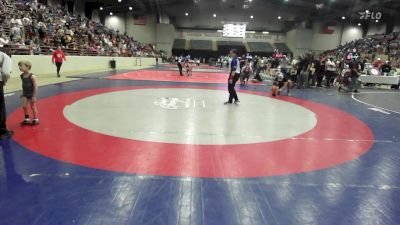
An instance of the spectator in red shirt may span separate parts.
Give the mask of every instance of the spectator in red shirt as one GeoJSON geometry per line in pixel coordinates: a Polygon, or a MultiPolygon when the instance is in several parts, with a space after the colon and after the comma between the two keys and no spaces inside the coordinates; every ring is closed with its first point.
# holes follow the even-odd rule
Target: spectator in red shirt
{"type": "Polygon", "coordinates": [[[373,66],[380,69],[381,67],[385,62],[379,58],[373,63],[373,66]]]}
{"type": "Polygon", "coordinates": [[[59,46],[55,52],[53,54],[52,61],[54,65],[54,62],[57,68],[57,76],[60,77],[60,71],[63,61],[66,61],[65,53],[61,50],[61,46],[59,46]]]}

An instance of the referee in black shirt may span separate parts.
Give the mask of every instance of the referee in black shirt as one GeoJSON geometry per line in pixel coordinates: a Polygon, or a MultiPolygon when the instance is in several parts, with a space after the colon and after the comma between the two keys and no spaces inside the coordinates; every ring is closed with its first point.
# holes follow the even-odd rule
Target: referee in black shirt
{"type": "Polygon", "coordinates": [[[231,51],[230,49],[230,55],[232,58],[232,60],[230,66],[230,72],[228,82],[229,100],[223,104],[232,104],[233,102],[234,99],[236,101],[233,103],[237,104],[240,102],[238,98],[237,94],[235,90],[235,85],[238,80],[240,76],[240,64],[239,60],[237,56],[237,51],[236,49],[232,49],[231,51]]]}

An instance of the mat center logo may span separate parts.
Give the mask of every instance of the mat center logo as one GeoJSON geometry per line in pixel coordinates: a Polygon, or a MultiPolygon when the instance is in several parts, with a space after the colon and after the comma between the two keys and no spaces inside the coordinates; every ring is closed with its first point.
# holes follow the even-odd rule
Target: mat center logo
{"type": "Polygon", "coordinates": [[[182,109],[199,108],[205,108],[206,106],[205,101],[196,99],[186,98],[166,97],[162,97],[164,98],[157,98],[154,104],[161,107],[165,109],[176,110],[182,109]]]}

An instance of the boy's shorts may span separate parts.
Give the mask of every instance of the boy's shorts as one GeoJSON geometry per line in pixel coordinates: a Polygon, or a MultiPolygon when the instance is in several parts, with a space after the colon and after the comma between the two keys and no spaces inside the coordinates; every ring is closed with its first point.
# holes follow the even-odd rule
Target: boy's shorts
{"type": "Polygon", "coordinates": [[[32,100],[33,96],[21,95],[20,98],[24,98],[22,97],[29,99],[27,100],[32,100]]]}

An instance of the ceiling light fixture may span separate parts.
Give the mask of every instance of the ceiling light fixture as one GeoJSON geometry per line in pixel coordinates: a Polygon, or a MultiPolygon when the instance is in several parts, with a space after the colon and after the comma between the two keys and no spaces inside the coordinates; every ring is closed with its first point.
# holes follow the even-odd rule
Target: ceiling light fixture
{"type": "Polygon", "coordinates": [[[189,16],[189,12],[188,14],[186,11],[185,16],[189,16]]]}
{"type": "Polygon", "coordinates": [[[377,23],[380,21],[378,20],[374,21],[377,23]]]}
{"type": "Polygon", "coordinates": [[[345,20],[347,18],[344,16],[342,16],[342,20],[345,20]]]}
{"type": "Polygon", "coordinates": [[[103,9],[103,7],[98,8],[102,11],[103,9]]]}
{"type": "Polygon", "coordinates": [[[129,7],[129,10],[132,11],[134,9],[131,7],[129,7]]]}
{"type": "Polygon", "coordinates": [[[282,17],[280,16],[278,16],[278,20],[282,19],[282,17]]]}
{"type": "Polygon", "coordinates": [[[217,16],[214,12],[213,17],[215,18],[217,16]]]}
{"type": "Polygon", "coordinates": [[[118,2],[122,2],[122,0],[118,0],[118,2]]]}
{"type": "Polygon", "coordinates": [[[114,15],[112,14],[114,13],[110,12],[110,16],[114,15]]]}
{"type": "Polygon", "coordinates": [[[361,23],[358,23],[358,26],[361,26],[361,23]]]}
{"type": "Polygon", "coordinates": [[[249,17],[252,19],[255,17],[252,15],[249,17]]]}

